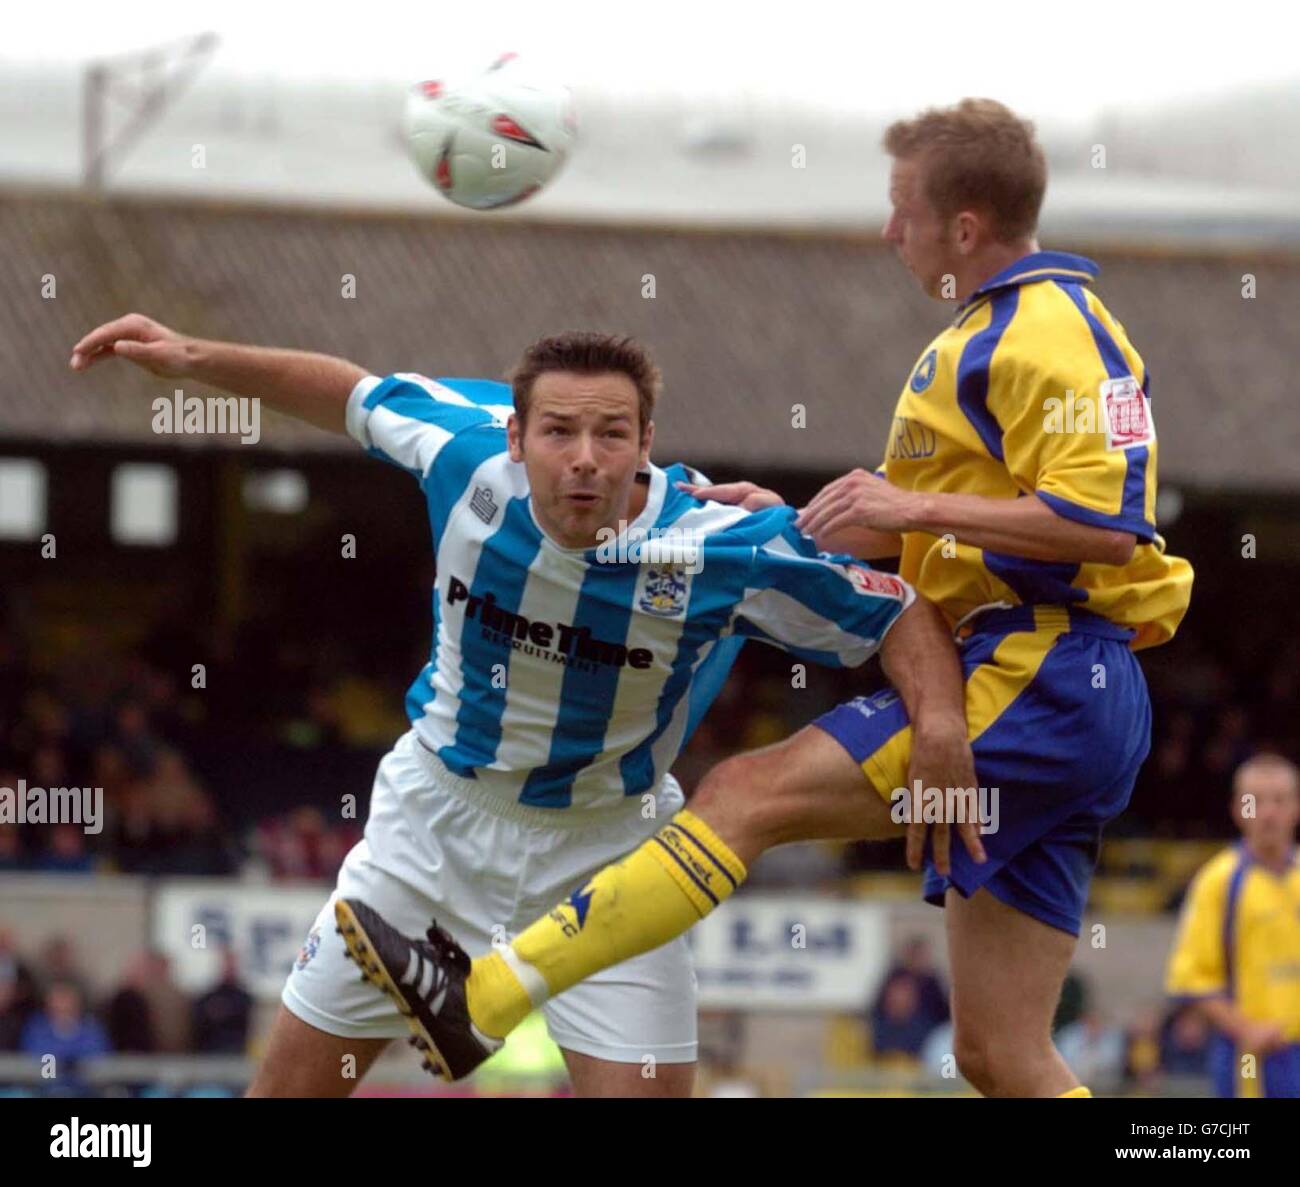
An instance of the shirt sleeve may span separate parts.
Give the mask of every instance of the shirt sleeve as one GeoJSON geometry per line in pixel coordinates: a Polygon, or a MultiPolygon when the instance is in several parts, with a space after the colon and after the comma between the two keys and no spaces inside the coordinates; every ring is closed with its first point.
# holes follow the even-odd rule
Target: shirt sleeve
{"type": "Polygon", "coordinates": [[[736,633],[772,644],[803,660],[831,667],[858,667],[878,649],[889,628],[916,597],[913,589],[899,577],[877,571],[847,556],[819,553],[813,541],[793,527],[794,511],[789,508],[775,508],[757,514],[770,517],[775,530],[767,541],[756,546],[744,600],[737,607],[736,633]]]}
{"type": "Polygon", "coordinates": [[[1228,881],[1223,868],[1212,866],[1202,870],[1192,882],[1183,906],[1166,973],[1166,992],[1171,996],[1187,998],[1225,995],[1227,991],[1227,964],[1223,940],[1228,881]]]}
{"type": "Polygon", "coordinates": [[[1000,429],[1004,462],[1020,488],[1032,491],[1061,517],[1089,525],[1131,532],[1143,543],[1155,542],[1156,444],[1145,368],[1118,326],[1081,297],[1082,307],[1044,325],[1034,324],[1034,338],[1007,342],[1008,349],[996,355],[991,366],[988,407],[1000,429]]]}
{"type": "Polygon", "coordinates": [[[428,475],[445,446],[460,433],[479,426],[503,425],[510,410],[510,390],[507,385],[478,381],[441,381],[410,373],[396,373],[386,377],[366,376],[357,383],[347,400],[346,431],[372,455],[403,468],[421,480],[428,475]]]}

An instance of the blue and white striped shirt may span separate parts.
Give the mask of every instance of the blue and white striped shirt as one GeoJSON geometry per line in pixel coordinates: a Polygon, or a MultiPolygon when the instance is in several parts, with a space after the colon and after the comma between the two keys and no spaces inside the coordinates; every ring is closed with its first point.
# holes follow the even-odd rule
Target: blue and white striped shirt
{"type": "Polygon", "coordinates": [[[863,664],[915,594],[903,581],[843,557],[830,559],[793,527],[794,510],[784,507],[754,513],[685,495],[673,483],[699,477],[683,466],[651,467],[645,509],[608,548],[568,549],[550,540],[532,515],[525,466],[508,458],[505,425],[513,409],[510,386],[485,380],[441,379],[403,373],[362,379],[347,402],[347,431],[374,455],[404,468],[419,480],[426,499],[436,554],[432,656],[407,692],[407,711],[417,736],[457,775],[489,778],[528,805],[557,808],[601,808],[656,787],[716,695],[745,639],[756,638],[783,648],[798,658],[832,667],[863,664]]]}

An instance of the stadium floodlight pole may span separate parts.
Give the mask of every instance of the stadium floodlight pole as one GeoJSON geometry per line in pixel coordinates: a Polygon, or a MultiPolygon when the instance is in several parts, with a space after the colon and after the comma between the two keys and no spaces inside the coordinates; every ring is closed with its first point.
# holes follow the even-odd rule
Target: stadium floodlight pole
{"type": "Polygon", "coordinates": [[[120,159],[150,124],[158,118],[167,105],[184,90],[217,49],[218,35],[207,31],[160,47],[87,63],[83,89],[83,185],[90,191],[102,190],[110,158],[120,159]],[[114,141],[108,138],[106,114],[110,98],[130,107],[127,122],[114,141]]]}

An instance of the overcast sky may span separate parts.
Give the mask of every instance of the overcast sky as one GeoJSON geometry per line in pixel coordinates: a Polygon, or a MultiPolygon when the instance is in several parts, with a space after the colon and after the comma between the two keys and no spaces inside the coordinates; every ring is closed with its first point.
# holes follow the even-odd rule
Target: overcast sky
{"type": "Polygon", "coordinates": [[[927,0],[876,6],[845,0],[656,0],[651,4],[598,0],[494,0],[491,5],[414,0],[219,0],[57,0],[8,6],[0,61],[71,62],[143,47],[210,28],[222,36],[217,68],[258,78],[414,79],[452,72],[458,64],[487,62],[504,49],[525,53],[571,84],[625,94],[792,95],[812,103],[859,111],[891,111],[973,94],[993,94],[1039,118],[1085,118],[1101,107],[1137,106],[1234,89],[1246,83],[1300,79],[1293,37],[1277,26],[1277,0],[1235,0],[1230,4],[1152,0],[1093,0],[1086,4],[1000,0],[994,5],[927,0]]]}

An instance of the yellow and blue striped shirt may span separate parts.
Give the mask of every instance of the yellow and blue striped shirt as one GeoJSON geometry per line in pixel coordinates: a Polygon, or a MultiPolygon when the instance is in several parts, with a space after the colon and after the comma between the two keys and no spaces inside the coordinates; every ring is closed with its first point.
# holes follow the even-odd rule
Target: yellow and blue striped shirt
{"type": "MultiPolygon", "coordinates": [[[[1225,997],[1251,1021],[1279,1023],[1286,1044],[1300,1044],[1300,861],[1294,851],[1285,870],[1275,873],[1255,862],[1243,844],[1222,850],[1198,872],[1187,893],[1166,974],[1166,992],[1182,999],[1225,997]]],[[[1239,1081],[1238,1094],[1253,1095],[1253,1084],[1239,1081]]]]}
{"type": "Polygon", "coordinates": [[[1187,610],[1193,573],[1187,561],[1169,556],[1155,526],[1157,444],[1151,415],[1149,375],[1126,333],[1088,286],[1099,269],[1091,260],[1061,252],[1040,252],[1024,257],[983,284],[958,308],[954,321],[924,350],[901,394],[880,473],[902,489],[975,494],[998,498],[1037,496],[1064,518],[1134,533],[1139,545],[1125,566],[1045,562],[994,552],[922,532],[905,533],[899,574],[940,606],[952,623],[987,604],[1076,606],[1136,632],[1131,644],[1136,649],[1169,640],[1187,610]]]}

